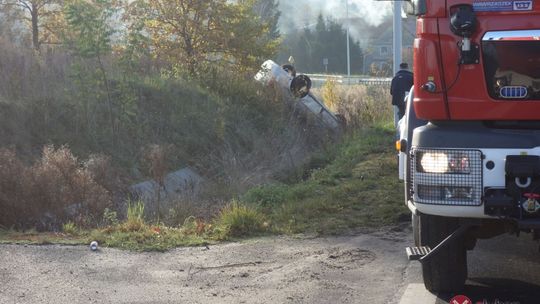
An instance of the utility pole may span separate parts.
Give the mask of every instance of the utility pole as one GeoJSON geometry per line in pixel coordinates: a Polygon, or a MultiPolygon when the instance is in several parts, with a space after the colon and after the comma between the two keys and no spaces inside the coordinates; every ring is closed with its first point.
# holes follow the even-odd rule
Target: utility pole
{"type": "MultiPolygon", "coordinates": [[[[399,70],[399,66],[402,60],[402,30],[401,7],[401,1],[395,1],[393,11],[394,9],[393,30],[393,52],[394,50],[393,59],[393,70],[394,76],[399,70]]],[[[398,111],[397,106],[394,106],[394,120],[396,128],[399,120],[398,115],[398,111]]]]}
{"type": "Polygon", "coordinates": [[[402,60],[402,30],[401,7],[401,1],[394,1],[394,7],[393,36],[393,48],[394,52],[393,61],[393,71],[395,75],[399,70],[399,66],[402,60]]]}
{"type": "Polygon", "coordinates": [[[349,10],[349,0],[345,0],[346,2],[346,9],[347,29],[347,68],[348,84],[350,84],[351,71],[350,60],[350,29],[349,10]]]}

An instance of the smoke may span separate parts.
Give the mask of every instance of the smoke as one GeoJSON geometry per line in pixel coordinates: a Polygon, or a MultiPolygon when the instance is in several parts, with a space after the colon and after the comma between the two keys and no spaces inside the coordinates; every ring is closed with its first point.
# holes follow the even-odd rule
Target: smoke
{"type": "MultiPolygon", "coordinates": [[[[295,1],[279,0],[279,6],[282,13],[280,21],[280,28],[283,34],[301,29],[306,27],[313,28],[317,21],[318,14],[322,14],[326,18],[330,18],[339,22],[345,25],[346,21],[346,0],[293,0],[295,1]]],[[[379,25],[390,17],[392,13],[392,1],[363,0],[349,0],[349,17],[351,21],[351,35],[357,40],[364,41],[368,34],[364,31],[367,27],[379,25]]]]}

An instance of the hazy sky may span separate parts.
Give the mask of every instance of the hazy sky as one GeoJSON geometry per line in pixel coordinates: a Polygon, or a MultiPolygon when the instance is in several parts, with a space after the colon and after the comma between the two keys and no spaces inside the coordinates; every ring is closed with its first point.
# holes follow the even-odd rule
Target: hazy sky
{"type": "MultiPolygon", "coordinates": [[[[311,25],[316,22],[316,18],[319,13],[333,18],[337,20],[344,19],[346,15],[346,0],[294,0],[290,1],[284,0],[280,0],[280,8],[282,11],[282,31],[288,31],[295,27],[300,28],[311,25]]],[[[361,18],[373,25],[377,25],[381,23],[384,17],[392,13],[392,1],[362,0],[349,0],[349,14],[351,18],[361,18]]]]}
{"type": "MultiPolygon", "coordinates": [[[[346,17],[346,0],[279,0],[282,15],[280,19],[280,29],[282,33],[285,33],[307,27],[313,28],[317,22],[317,17],[321,12],[325,17],[329,17],[344,24],[346,17]]],[[[390,18],[392,13],[393,1],[365,0],[349,0],[349,15],[351,19],[355,18],[364,20],[368,24],[374,26],[380,25],[385,18],[390,18]]],[[[363,44],[370,38],[370,34],[361,24],[353,21],[350,28],[352,37],[363,44]]]]}

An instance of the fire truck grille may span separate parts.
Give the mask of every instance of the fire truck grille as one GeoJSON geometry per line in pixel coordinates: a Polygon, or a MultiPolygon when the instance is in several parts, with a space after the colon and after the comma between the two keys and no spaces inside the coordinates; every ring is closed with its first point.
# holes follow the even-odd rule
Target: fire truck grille
{"type": "Polygon", "coordinates": [[[482,153],[477,150],[431,149],[421,149],[417,148],[411,150],[410,160],[412,181],[413,185],[413,198],[415,202],[424,204],[441,205],[478,206],[482,205],[482,186],[483,182],[482,169],[482,153]]]}

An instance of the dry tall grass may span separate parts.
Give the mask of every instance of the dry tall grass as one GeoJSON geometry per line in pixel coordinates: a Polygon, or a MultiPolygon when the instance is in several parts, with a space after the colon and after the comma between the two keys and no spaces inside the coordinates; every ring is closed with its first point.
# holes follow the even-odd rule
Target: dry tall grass
{"type": "Polygon", "coordinates": [[[59,230],[62,224],[71,220],[80,226],[89,226],[100,217],[103,211],[111,202],[111,196],[109,192],[95,181],[91,172],[81,164],[65,146],[57,149],[47,145],[43,150],[42,157],[32,165],[26,165],[19,159],[13,150],[5,149],[0,150],[0,225],[10,228],[18,228],[22,229],[30,227],[42,230],[59,230]]]}
{"type": "Polygon", "coordinates": [[[345,118],[349,129],[355,129],[381,122],[391,121],[393,118],[393,111],[391,103],[391,95],[388,87],[382,86],[352,85],[341,85],[329,80],[322,88],[313,90],[315,94],[322,97],[323,100],[331,109],[345,118]]]}

